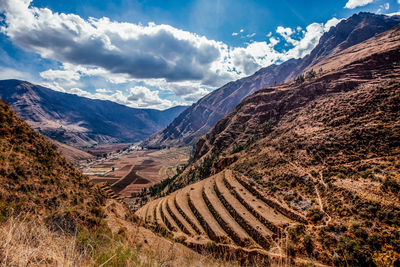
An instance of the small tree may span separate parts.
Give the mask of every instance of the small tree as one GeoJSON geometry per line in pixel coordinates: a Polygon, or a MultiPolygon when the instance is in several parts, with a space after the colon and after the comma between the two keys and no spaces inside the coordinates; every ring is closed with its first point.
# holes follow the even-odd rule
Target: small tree
{"type": "Polygon", "coordinates": [[[309,80],[310,80],[316,77],[316,72],[312,69],[306,73],[306,77],[305,78],[309,80]]]}
{"type": "Polygon", "coordinates": [[[295,80],[295,84],[299,85],[300,84],[304,83],[305,79],[303,74],[299,75],[295,80]]]}

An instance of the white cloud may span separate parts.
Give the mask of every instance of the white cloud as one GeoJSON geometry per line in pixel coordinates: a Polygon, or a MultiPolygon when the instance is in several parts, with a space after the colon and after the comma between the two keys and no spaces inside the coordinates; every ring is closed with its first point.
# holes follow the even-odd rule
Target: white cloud
{"type": "Polygon", "coordinates": [[[237,32],[233,32],[232,35],[233,36],[237,36],[239,34],[237,32]]]}
{"type": "Polygon", "coordinates": [[[0,67],[0,80],[9,79],[14,79],[27,80],[32,76],[28,73],[19,71],[15,69],[11,68],[4,67],[0,67]]]}
{"type": "Polygon", "coordinates": [[[246,35],[247,38],[251,38],[255,36],[256,34],[257,33],[253,33],[246,35]]]}
{"type": "Polygon", "coordinates": [[[376,13],[380,14],[383,12],[381,11],[388,10],[390,8],[390,4],[389,3],[385,3],[385,4],[380,5],[378,11],[377,9],[376,13]]]}
{"type": "Polygon", "coordinates": [[[128,101],[131,101],[137,105],[137,107],[161,107],[159,106],[167,107],[171,107],[172,105],[171,101],[163,99],[160,98],[158,94],[160,92],[156,91],[152,91],[145,87],[141,86],[137,86],[135,87],[130,89],[130,93],[128,97],[127,98],[128,101]]]}
{"type": "MultiPolygon", "coordinates": [[[[2,0],[4,3],[3,7],[6,17],[2,32],[6,33],[13,43],[24,49],[36,52],[43,57],[71,64],[101,68],[109,72],[119,74],[127,74],[132,78],[165,78],[170,81],[191,80],[200,80],[209,81],[212,76],[216,83],[220,77],[215,75],[213,68],[221,59],[221,55],[225,47],[223,43],[208,39],[202,36],[174,28],[168,25],[158,25],[151,23],[145,26],[129,23],[122,23],[111,21],[107,18],[96,19],[92,18],[85,20],[74,14],[55,13],[48,9],[42,8],[29,7],[30,1],[24,0],[2,0]]],[[[50,72],[43,75],[52,75],[50,72]]]]}
{"type": "Polygon", "coordinates": [[[364,6],[369,4],[373,2],[375,0],[350,0],[346,3],[345,8],[351,9],[355,9],[353,8],[364,6]]]}
{"type": "Polygon", "coordinates": [[[344,19],[338,19],[334,17],[334,18],[331,19],[326,22],[324,26],[324,32],[327,32],[331,29],[330,28],[335,26],[344,19]]]}
{"type": "MultiPolygon", "coordinates": [[[[45,80],[42,84],[60,91],[71,92],[93,98],[107,99],[132,106],[155,107],[168,107],[176,102],[160,97],[156,89],[169,92],[185,103],[196,100],[218,87],[228,82],[251,74],[260,68],[268,66],[274,63],[305,56],[317,45],[322,34],[339,21],[335,18],[325,23],[312,23],[303,30],[299,27],[293,29],[281,26],[275,31],[292,47],[286,51],[277,51],[274,47],[280,42],[279,38],[269,33],[267,42],[252,42],[242,47],[232,47],[222,42],[211,40],[197,34],[181,30],[168,25],[158,25],[151,23],[144,25],[111,21],[107,18],[96,19],[94,18],[84,19],[77,15],[52,12],[50,9],[30,6],[32,0],[0,0],[0,12],[5,13],[5,19],[2,23],[1,32],[7,35],[12,42],[25,50],[38,53],[41,57],[59,62],[61,67],[40,72],[40,76],[45,80]],[[95,84],[96,94],[80,89],[85,87],[84,78],[99,78],[113,85],[132,83],[134,90],[128,93],[114,89],[110,92],[103,91],[102,88],[108,88],[107,84],[95,84]],[[144,87],[136,87],[139,81],[144,87]],[[144,99],[132,101],[139,96],[144,99]]],[[[244,29],[240,29],[237,35],[244,33],[244,29]]],[[[247,34],[249,38],[256,34],[247,34]]]]}
{"type": "Polygon", "coordinates": [[[65,92],[69,93],[74,94],[85,97],[94,99],[107,100],[135,108],[143,108],[164,109],[172,107],[178,105],[182,105],[186,103],[180,103],[176,101],[172,101],[160,98],[157,91],[152,91],[145,87],[141,86],[137,86],[129,89],[127,94],[120,90],[116,90],[112,95],[106,92],[98,92],[94,93],[94,94],[79,88],[72,88],[65,92]]]}
{"type": "Polygon", "coordinates": [[[398,12],[397,12],[386,14],[384,15],[391,16],[400,16],[400,11],[398,12]]]}
{"type": "Polygon", "coordinates": [[[101,93],[112,93],[113,91],[108,89],[100,88],[99,88],[95,90],[96,92],[101,93]]]}

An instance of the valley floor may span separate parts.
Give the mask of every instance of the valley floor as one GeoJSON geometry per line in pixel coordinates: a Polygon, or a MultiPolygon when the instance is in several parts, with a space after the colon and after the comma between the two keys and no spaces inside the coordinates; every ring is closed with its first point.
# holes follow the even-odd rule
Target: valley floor
{"type": "Polygon", "coordinates": [[[93,183],[106,183],[119,198],[126,198],[128,202],[132,194],[140,193],[143,189],[158,183],[167,178],[176,175],[176,168],[184,164],[188,161],[190,153],[190,148],[185,147],[183,148],[176,148],[157,150],[134,150],[129,152],[123,151],[124,152],[115,153],[110,157],[90,164],[90,167],[83,169],[84,174],[88,175],[93,183]]]}

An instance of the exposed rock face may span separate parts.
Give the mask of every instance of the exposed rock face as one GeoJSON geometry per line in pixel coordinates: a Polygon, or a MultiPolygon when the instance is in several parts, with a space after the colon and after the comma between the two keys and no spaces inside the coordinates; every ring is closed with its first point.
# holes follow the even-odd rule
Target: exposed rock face
{"type": "Polygon", "coordinates": [[[362,42],[397,25],[400,21],[400,17],[396,16],[391,17],[366,13],[360,13],[349,18],[343,21],[322,36],[319,43],[308,56],[302,59],[293,59],[278,65],[274,65],[261,69],[251,76],[229,83],[207,95],[182,113],[167,127],[161,131],[153,135],[143,143],[146,145],[182,145],[195,144],[200,137],[206,133],[221,119],[232,111],[237,104],[247,96],[262,88],[290,81],[328,57],[341,51],[351,46],[362,42]]]}
{"type": "Polygon", "coordinates": [[[129,142],[134,142],[142,140],[146,138],[158,130],[164,127],[176,117],[185,107],[176,107],[163,111],[148,109],[135,109],[108,101],[90,99],[69,94],[59,92],[40,86],[34,85],[28,82],[16,80],[4,80],[0,82],[0,98],[9,103],[18,114],[34,128],[53,139],[70,145],[81,146],[85,146],[98,143],[129,142]]]}

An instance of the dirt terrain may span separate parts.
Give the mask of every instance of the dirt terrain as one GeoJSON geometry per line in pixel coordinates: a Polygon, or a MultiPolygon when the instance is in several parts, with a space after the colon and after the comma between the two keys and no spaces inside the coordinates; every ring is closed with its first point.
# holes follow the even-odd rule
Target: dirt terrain
{"type": "Polygon", "coordinates": [[[152,201],[136,213],[150,223],[162,224],[176,236],[188,236],[185,240],[188,246],[198,245],[208,239],[219,246],[243,247],[245,251],[257,251],[258,255],[278,256],[295,262],[305,258],[328,265],[347,266],[396,266],[400,263],[400,49],[400,25],[357,45],[349,48],[319,63],[322,72],[307,72],[302,79],[282,85],[265,88],[244,99],[232,113],[217,123],[213,129],[198,141],[193,163],[169,186],[178,192],[155,201],[159,203],[167,202],[175,204],[176,208],[166,209],[155,222],[150,215],[158,210],[152,201]],[[176,216],[176,209],[181,216],[176,216]]]}
{"type": "MultiPolygon", "coordinates": [[[[135,213],[149,224],[156,224],[172,233],[175,238],[180,240],[189,247],[207,247],[214,242],[218,246],[233,250],[241,248],[243,254],[253,254],[266,260],[271,258],[287,258],[285,252],[277,245],[289,227],[306,221],[305,217],[292,210],[286,208],[278,202],[271,201],[267,195],[263,195],[262,191],[258,188],[250,185],[249,181],[239,173],[228,170],[177,191],[165,197],[149,202],[135,213]]],[[[295,260],[301,262],[301,257],[295,260]]]]}
{"type": "Polygon", "coordinates": [[[119,154],[91,167],[83,172],[90,176],[90,180],[95,183],[99,183],[106,182],[116,194],[122,197],[131,197],[132,193],[137,193],[141,192],[143,188],[149,187],[160,182],[164,179],[175,175],[177,166],[184,164],[188,161],[189,157],[190,149],[186,148],[170,148],[172,149],[154,150],[135,150],[128,153],[119,154]]]}

